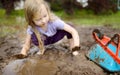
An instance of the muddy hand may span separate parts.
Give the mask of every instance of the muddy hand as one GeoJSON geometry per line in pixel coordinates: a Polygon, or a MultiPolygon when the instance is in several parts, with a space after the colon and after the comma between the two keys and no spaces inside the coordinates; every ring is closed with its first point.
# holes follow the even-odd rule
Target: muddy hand
{"type": "Polygon", "coordinates": [[[72,50],[72,54],[75,56],[79,54],[78,50],[80,50],[80,47],[74,47],[72,50]]]}
{"type": "Polygon", "coordinates": [[[27,55],[20,54],[16,54],[12,56],[13,58],[22,59],[27,57],[27,55]]]}
{"type": "Polygon", "coordinates": [[[73,48],[72,47],[72,51],[79,51],[80,49],[81,48],[77,46],[73,48]]]}

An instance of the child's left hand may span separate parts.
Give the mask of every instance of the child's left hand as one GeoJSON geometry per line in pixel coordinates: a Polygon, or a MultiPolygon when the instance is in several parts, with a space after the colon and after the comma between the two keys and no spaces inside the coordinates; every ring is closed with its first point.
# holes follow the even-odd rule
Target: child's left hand
{"type": "Polygon", "coordinates": [[[79,54],[78,50],[80,50],[80,47],[75,46],[77,47],[72,48],[72,54],[75,56],[79,54]]]}
{"type": "Polygon", "coordinates": [[[72,47],[72,51],[77,51],[81,49],[79,48],[81,47],[77,46],[73,48],[72,47]]]}
{"type": "Polygon", "coordinates": [[[75,51],[71,53],[75,56],[79,54],[79,52],[77,51],[75,51]]]}

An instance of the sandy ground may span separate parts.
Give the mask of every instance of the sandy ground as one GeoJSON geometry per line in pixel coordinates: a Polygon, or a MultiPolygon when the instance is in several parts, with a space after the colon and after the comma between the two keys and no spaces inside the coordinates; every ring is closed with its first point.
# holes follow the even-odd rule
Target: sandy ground
{"type": "Polygon", "coordinates": [[[119,73],[111,73],[105,70],[99,66],[97,65],[93,62],[87,59],[86,56],[85,56],[93,44],[95,44],[95,42],[92,36],[92,31],[97,28],[98,29],[103,33],[108,36],[111,37],[116,33],[120,33],[120,30],[116,29],[114,29],[108,26],[101,27],[95,26],[97,27],[91,27],[77,26],[76,28],[78,31],[80,36],[81,48],[79,51],[79,55],[77,56],[71,56],[68,49],[68,44],[66,40],[62,43],[48,46],[45,48],[47,49],[44,55],[39,57],[35,54],[37,51],[38,50],[37,47],[33,46],[32,46],[30,50],[29,55],[27,58],[23,59],[15,59],[9,58],[13,55],[19,53],[21,49],[24,42],[23,39],[24,36],[19,33],[8,36],[4,38],[0,38],[0,75],[37,75],[111,75],[119,75],[119,73]],[[17,72],[15,69],[13,72],[13,70],[16,66],[17,64],[17,72]]]}

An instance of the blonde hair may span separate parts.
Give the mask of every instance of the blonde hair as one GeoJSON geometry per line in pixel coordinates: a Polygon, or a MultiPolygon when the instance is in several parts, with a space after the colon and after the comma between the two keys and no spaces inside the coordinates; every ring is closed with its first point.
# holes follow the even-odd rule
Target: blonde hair
{"type": "Polygon", "coordinates": [[[25,17],[28,24],[29,26],[30,24],[33,28],[34,24],[33,21],[34,13],[35,15],[37,11],[38,13],[39,9],[41,12],[41,7],[42,3],[46,8],[49,16],[49,21],[52,21],[56,19],[57,18],[59,18],[53,14],[50,10],[49,4],[45,1],[43,0],[26,0],[25,3],[25,8],[24,6],[25,13],[25,17]]]}
{"type": "Polygon", "coordinates": [[[35,27],[35,25],[33,21],[34,15],[37,13],[35,12],[42,11],[41,7],[42,3],[46,8],[48,13],[49,19],[49,21],[52,21],[56,19],[57,18],[59,18],[55,16],[50,10],[48,3],[43,0],[26,0],[25,3],[25,8],[24,6],[25,13],[25,17],[28,24],[29,25],[31,26],[38,40],[39,46],[40,50],[41,48],[42,53],[44,53],[44,49],[42,40],[40,39],[41,37],[38,31],[35,27]]]}

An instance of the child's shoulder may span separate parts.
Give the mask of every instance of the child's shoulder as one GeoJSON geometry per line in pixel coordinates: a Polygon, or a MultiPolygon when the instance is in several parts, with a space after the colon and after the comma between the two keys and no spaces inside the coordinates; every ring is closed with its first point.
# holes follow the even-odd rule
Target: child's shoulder
{"type": "Polygon", "coordinates": [[[33,32],[33,30],[31,26],[28,26],[27,28],[27,32],[28,34],[32,34],[33,32]]]}

